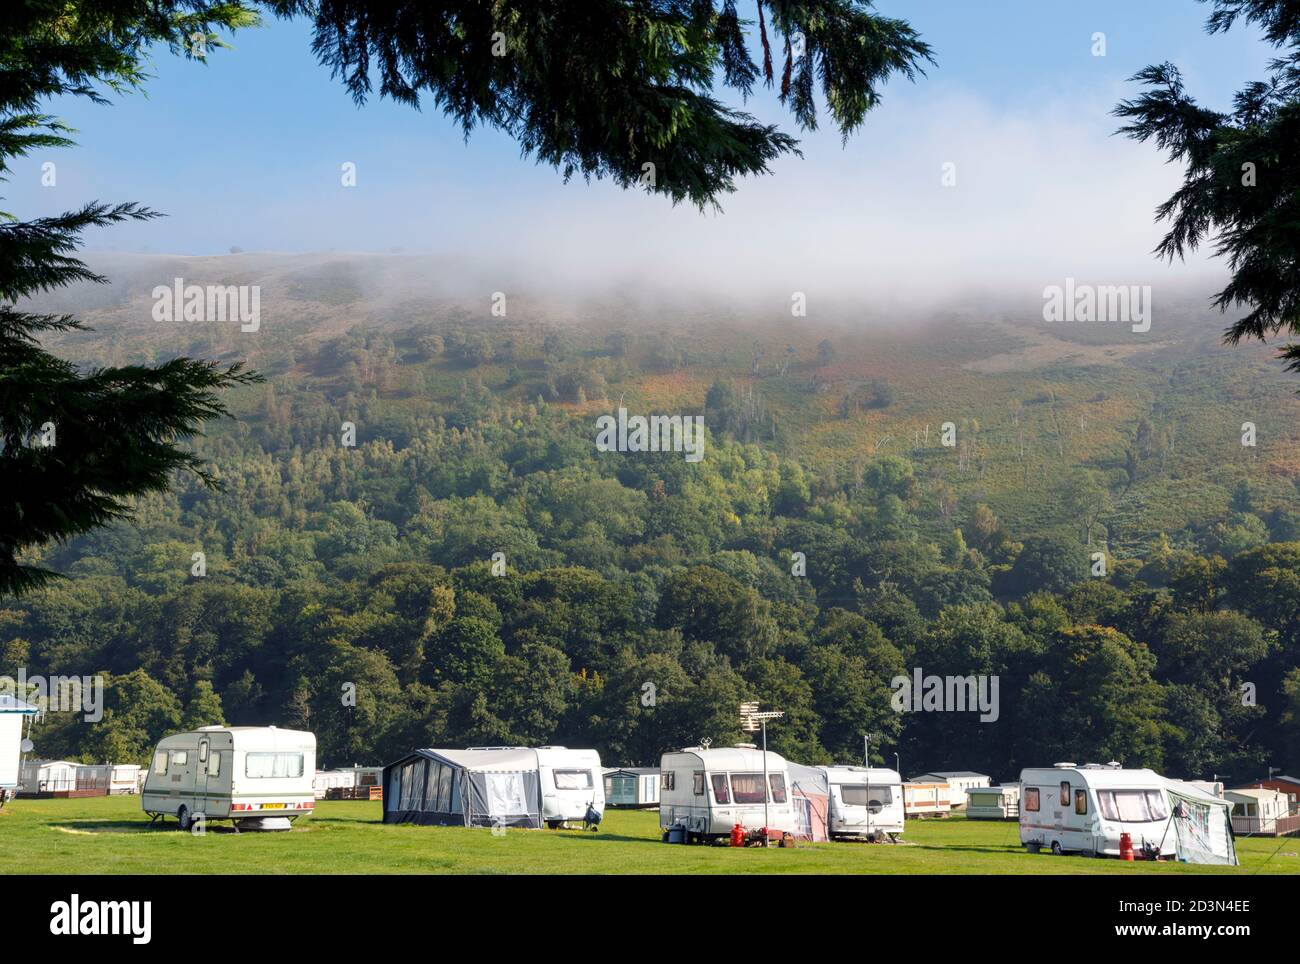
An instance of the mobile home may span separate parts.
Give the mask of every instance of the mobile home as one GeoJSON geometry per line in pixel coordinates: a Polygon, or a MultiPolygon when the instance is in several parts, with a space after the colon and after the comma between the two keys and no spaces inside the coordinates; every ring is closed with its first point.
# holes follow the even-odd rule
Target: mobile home
{"type": "Polygon", "coordinates": [[[338,770],[316,771],[313,780],[313,790],[315,799],[319,800],[326,799],[329,790],[350,789],[355,787],[357,775],[354,769],[338,770]]]}
{"type": "Polygon", "coordinates": [[[24,724],[29,723],[38,712],[37,708],[9,694],[0,694],[0,806],[15,793],[20,785],[20,767],[24,741],[24,724]]]}
{"type": "Polygon", "coordinates": [[[785,759],[774,752],[766,751],[767,787],[763,786],[764,753],[748,743],[726,748],[694,747],[664,754],[661,759],[660,824],[666,842],[679,832],[686,842],[706,842],[727,836],[736,823],[750,830],[763,828],[765,804],[768,812],[768,830],[794,834],[796,830],[794,811],[790,800],[788,767],[785,759]]]}
{"type": "Polygon", "coordinates": [[[990,776],[972,771],[935,771],[922,774],[913,778],[912,782],[924,784],[947,784],[949,788],[949,807],[954,810],[965,808],[967,802],[966,795],[969,790],[988,787],[993,783],[990,776]]]}
{"type": "Polygon", "coordinates": [[[947,818],[950,814],[949,787],[947,783],[930,783],[907,781],[902,787],[905,817],[918,819],[933,817],[947,818]]]}
{"type": "Polygon", "coordinates": [[[78,766],[76,775],[77,789],[89,795],[112,795],[133,794],[137,792],[141,766],[134,764],[93,764],[78,766]]]}
{"type": "Polygon", "coordinates": [[[142,793],[142,810],[154,819],[175,816],[183,829],[190,829],[195,819],[231,820],[237,829],[284,830],[298,817],[311,814],[315,804],[312,782],[315,769],[316,739],[313,733],[273,727],[210,726],[164,738],[155,750],[142,793]]]}
{"type": "Polygon", "coordinates": [[[658,768],[640,768],[630,767],[607,769],[604,773],[604,782],[606,802],[608,806],[616,808],[652,808],[659,805],[660,772],[658,768]]]}
{"type": "Polygon", "coordinates": [[[1019,818],[1020,804],[1020,787],[1016,784],[968,789],[966,815],[968,819],[1006,820],[1019,818]]]}
{"type": "Polygon", "coordinates": [[[903,782],[898,772],[890,769],[853,766],[832,766],[819,768],[826,774],[829,787],[830,816],[828,833],[832,839],[841,838],[879,839],[883,834],[893,838],[903,832],[905,816],[903,782]]]}
{"type": "Polygon", "coordinates": [[[1225,799],[1232,805],[1231,816],[1233,830],[1239,834],[1279,835],[1299,829],[1294,822],[1287,819],[1290,815],[1288,798],[1285,793],[1271,788],[1244,788],[1225,791],[1225,799]]]}
{"type": "Polygon", "coordinates": [[[36,760],[23,763],[20,772],[19,793],[24,796],[72,796],[77,788],[77,764],[71,762],[58,760],[36,760]]]}
{"type": "Polygon", "coordinates": [[[1020,839],[1032,853],[1047,846],[1054,854],[1079,853],[1095,856],[1119,856],[1122,834],[1128,833],[1136,854],[1206,863],[1236,863],[1235,852],[1227,816],[1228,804],[1189,784],[1166,779],[1148,769],[1125,769],[1116,764],[1078,766],[1072,763],[1061,763],[1048,768],[1026,768],[1021,775],[1020,839]]]}
{"type": "Polygon", "coordinates": [[[585,820],[591,810],[598,818],[604,811],[605,801],[600,758],[595,750],[572,750],[562,747],[478,747],[461,750],[428,748],[415,750],[384,768],[384,823],[408,822],[439,825],[523,827],[535,828],[585,820]]]}

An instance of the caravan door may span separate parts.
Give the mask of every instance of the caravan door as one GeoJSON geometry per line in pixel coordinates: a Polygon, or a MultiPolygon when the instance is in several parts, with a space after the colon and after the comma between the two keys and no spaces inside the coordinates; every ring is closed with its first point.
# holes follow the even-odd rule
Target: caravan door
{"type": "Polygon", "coordinates": [[[197,762],[195,770],[193,803],[193,814],[202,815],[206,820],[210,815],[208,809],[208,763],[211,751],[210,740],[206,736],[199,741],[197,752],[197,762]]]}

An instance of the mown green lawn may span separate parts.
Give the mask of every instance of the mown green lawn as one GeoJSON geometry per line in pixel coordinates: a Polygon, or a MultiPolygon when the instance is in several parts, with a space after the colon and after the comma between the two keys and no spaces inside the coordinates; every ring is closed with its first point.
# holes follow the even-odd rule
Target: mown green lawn
{"type": "Polygon", "coordinates": [[[904,845],[824,844],[767,850],[662,845],[655,812],[609,812],[600,832],[511,830],[498,837],[486,830],[382,825],[379,803],[321,802],[315,814],[285,833],[234,833],[215,823],[203,837],[179,833],[174,821],[152,828],[140,812],[138,797],[13,801],[0,810],[0,841],[9,857],[5,871],[48,874],[263,873],[307,874],[354,873],[947,873],[994,874],[1072,873],[1165,874],[1208,873],[1300,873],[1300,839],[1238,840],[1242,866],[1235,868],[1139,863],[1027,854],[1019,847],[1016,824],[951,820],[909,822],[904,845]]]}

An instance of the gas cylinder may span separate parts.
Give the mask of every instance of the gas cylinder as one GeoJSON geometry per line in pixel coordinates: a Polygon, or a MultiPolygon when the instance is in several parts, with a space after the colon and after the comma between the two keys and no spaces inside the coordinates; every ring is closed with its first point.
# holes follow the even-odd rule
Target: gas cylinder
{"type": "Polygon", "coordinates": [[[1120,859],[1126,861],[1134,861],[1135,859],[1131,835],[1124,831],[1120,836],[1120,859]]]}
{"type": "Polygon", "coordinates": [[[744,847],[746,834],[744,827],[737,822],[730,831],[730,846],[735,847],[744,847]]]}

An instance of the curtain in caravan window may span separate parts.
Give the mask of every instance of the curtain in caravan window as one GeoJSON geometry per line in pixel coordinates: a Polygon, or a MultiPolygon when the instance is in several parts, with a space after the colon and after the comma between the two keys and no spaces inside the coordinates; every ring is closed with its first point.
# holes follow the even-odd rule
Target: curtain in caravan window
{"type": "Polygon", "coordinates": [[[448,811],[452,814],[462,814],[462,789],[464,781],[464,775],[462,771],[449,769],[450,774],[450,805],[448,811]]]}
{"type": "Polygon", "coordinates": [[[437,795],[440,771],[447,768],[431,760],[428,764],[428,771],[422,807],[423,810],[436,812],[441,810],[437,800],[437,795]]]}
{"type": "Polygon", "coordinates": [[[402,790],[402,810],[419,810],[422,799],[426,761],[422,759],[407,764],[403,769],[402,790]]]}
{"type": "Polygon", "coordinates": [[[527,814],[528,810],[522,774],[515,772],[486,774],[486,789],[489,815],[494,817],[527,814]]]}
{"type": "Polygon", "coordinates": [[[451,806],[451,793],[453,772],[450,766],[444,765],[440,767],[438,777],[437,808],[439,812],[450,812],[451,806]]]}

